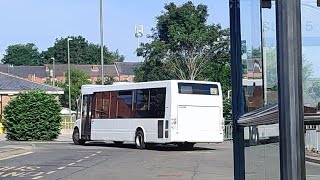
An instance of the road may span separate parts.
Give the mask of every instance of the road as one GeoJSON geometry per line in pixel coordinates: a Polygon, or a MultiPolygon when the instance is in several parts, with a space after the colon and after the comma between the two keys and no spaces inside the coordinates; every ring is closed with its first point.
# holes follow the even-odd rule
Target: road
{"type": "Polygon", "coordinates": [[[116,146],[112,144],[98,143],[93,143],[82,146],[77,146],[67,142],[39,143],[26,143],[0,142],[0,147],[12,148],[23,147],[27,147],[25,151],[17,155],[9,156],[9,159],[0,157],[0,179],[46,179],[51,180],[63,179],[78,180],[97,179],[120,180],[137,179],[142,180],[157,179],[161,180],[176,179],[192,179],[196,180],[215,179],[220,180],[233,179],[232,144],[228,143],[218,144],[198,144],[192,151],[181,151],[174,147],[163,147],[159,146],[146,150],[139,150],[134,148],[134,145],[129,144],[125,144],[121,146],[116,146]]]}

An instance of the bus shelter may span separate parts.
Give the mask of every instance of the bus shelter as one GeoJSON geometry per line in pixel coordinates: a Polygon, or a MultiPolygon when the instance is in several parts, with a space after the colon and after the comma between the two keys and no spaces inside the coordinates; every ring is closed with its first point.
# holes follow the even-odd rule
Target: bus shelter
{"type": "Polygon", "coordinates": [[[279,179],[283,180],[320,179],[320,167],[309,166],[306,162],[306,154],[308,117],[319,117],[320,87],[320,61],[318,53],[320,49],[320,1],[313,0],[229,0],[230,14],[232,81],[233,136],[234,158],[234,180],[255,179],[279,179]]]}

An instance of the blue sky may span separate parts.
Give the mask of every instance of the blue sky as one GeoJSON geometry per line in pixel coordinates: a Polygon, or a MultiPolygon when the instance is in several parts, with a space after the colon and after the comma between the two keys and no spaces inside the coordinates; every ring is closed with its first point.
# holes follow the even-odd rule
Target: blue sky
{"type": "MultiPolygon", "coordinates": [[[[46,48],[52,46],[56,38],[65,37],[69,35],[82,35],[90,42],[99,43],[99,0],[0,0],[0,17],[1,21],[0,36],[0,57],[4,54],[6,47],[12,44],[34,42],[40,50],[46,50],[46,48]]],[[[155,17],[159,15],[163,9],[164,4],[173,1],[163,0],[104,0],[104,44],[112,50],[118,49],[120,53],[126,56],[126,61],[136,61],[137,59],[134,53],[137,44],[134,35],[134,28],[135,24],[144,24],[145,35],[141,42],[147,42],[146,35],[150,33],[150,29],[155,26],[155,17]]],[[[228,0],[193,0],[197,4],[202,3],[208,5],[210,15],[209,19],[209,23],[221,23],[223,27],[229,27],[229,13],[228,0]]],[[[187,1],[185,0],[176,0],[175,2],[179,4],[187,1]]]]}

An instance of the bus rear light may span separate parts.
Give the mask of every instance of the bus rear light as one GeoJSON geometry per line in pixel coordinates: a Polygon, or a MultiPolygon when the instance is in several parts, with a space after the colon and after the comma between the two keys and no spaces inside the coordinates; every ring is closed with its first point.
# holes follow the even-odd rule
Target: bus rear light
{"type": "Polygon", "coordinates": [[[171,121],[171,125],[172,129],[175,129],[177,125],[177,119],[176,118],[172,118],[171,121]]]}

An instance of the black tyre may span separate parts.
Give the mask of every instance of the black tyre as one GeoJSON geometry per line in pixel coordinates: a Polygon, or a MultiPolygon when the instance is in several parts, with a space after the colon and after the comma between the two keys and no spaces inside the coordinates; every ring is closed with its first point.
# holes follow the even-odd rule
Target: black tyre
{"type": "Polygon", "coordinates": [[[122,141],[113,141],[115,145],[121,145],[125,142],[122,141]]]}
{"type": "Polygon", "coordinates": [[[146,147],[146,145],[144,141],[144,135],[143,131],[139,130],[136,132],[135,138],[135,142],[137,150],[138,149],[145,149],[146,147]]]}
{"type": "Polygon", "coordinates": [[[180,149],[186,150],[190,150],[194,147],[195,143],[179,143],[178,146],[180,149]]]}
{"type": "Polygon", "coordinates": [[[75,128],[77,129],[74,129],[72,137],[73,141],[75,145],[84,145],[86,141],[82,139],[80,139],[80,136],[79,129],[75,128]]]}

